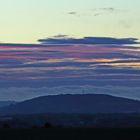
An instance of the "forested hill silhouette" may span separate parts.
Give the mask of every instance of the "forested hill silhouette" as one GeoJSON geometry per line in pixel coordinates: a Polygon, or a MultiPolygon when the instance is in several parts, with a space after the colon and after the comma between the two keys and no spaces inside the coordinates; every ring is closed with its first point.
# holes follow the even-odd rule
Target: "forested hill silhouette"
{"type": "Polygon", "coordinates": [[[123,113],[140,112],[140,101],[134,100],[119,97],[109,96],[111,95],[95,94],[84,94],[78,95],[79,94],[75,95],[59,95],[45,96],[36,98],[12,105],[0,109],[0,114],[27,114],[50,113],[123,113]]]}

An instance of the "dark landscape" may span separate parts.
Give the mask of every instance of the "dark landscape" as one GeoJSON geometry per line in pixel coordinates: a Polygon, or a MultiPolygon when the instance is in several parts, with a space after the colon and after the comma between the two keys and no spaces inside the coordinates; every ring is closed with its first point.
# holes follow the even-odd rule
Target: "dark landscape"
{"type": "Polygon", "coordinates": [[[140,105],[140,101],[123,98],[110,96],[108,95],[86,94],[88,95],[60,95],[48,96],[40,97],[25,101],[17,103],[12,104],[8,106],[1,107],[0,112],[1,112],[0,121],[0,132],[1,138],[9,139],[11,138],[24,140],[29,139],[54,139],[58,138],[63,139],[91,139],[89,138],[96,139],[103,139],[104,137],[110,140],[115,139],[140,139],[140,111],[139,107],[140,105]]]}
{"type": "Polygon", "coordinates": [[[9,139],[20,140],[45,140],[50,139],[75,140],[85,140],[89,139],[94,140],[100,140],[104,139],[111,140],[125,139],[132,140],[139,140],[140,138],[140,128],[130,128],[132,129],[127,128],[123,129],[124,128],[118,129],[99,129],[95,129],[75,128],[77,129],[69,128],[65,129],[61,128],[61,129],[52,128],[50,129],[2,129],[0,130],[0,134],[1,138],[5,140],[9,139]]]}
{"type": "Polygon", "coordinates": [[[1,115],[26,114],[31,114],[50,113],[57,113],[59,114],[64,113],[73,114],[71,113],[82,114],[86,114],[105,113],[135,113],[140,112],[140,101],[136,100],[129,99],[107,95],[101,94],[73,94],[75,95],[69,94],[65,94],[67,95],[55,95],[38,97],[30,100],[28,100],[14,104],[5,107],[1,107],[0,109],[0,113],[1,115]]]}
{"type": "Polygon", "coordinates": [[[60,95],[44,96],[35,98],[21,102],[13,103],[13,101],[10,105],[6,105],[0,108],[0,127],[3,128],[5,123],[11,128],[31,128],[35,126],[41,128],[39,127],[44,127],[45,123],[49,123],[52,127],[77,128],[107,128],[136,127],[140,127],[140,101],[107,95],[89,94],[82,95],[80,94],[71,95],[70,94],[66,95],[60,95]]]}

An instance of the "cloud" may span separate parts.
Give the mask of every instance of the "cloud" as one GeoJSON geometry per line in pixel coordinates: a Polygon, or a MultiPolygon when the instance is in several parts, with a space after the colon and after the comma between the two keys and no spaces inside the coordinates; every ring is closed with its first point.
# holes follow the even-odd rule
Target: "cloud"
{"type": "Polygon", "coordinates": [[[60,34],[53,37],[57,38],[65,38],[69,36],[67,35],[60,34]]]}
{"type": "Polygon", "coordinates": [[[48,44],[48,39],[44,39],[44,41],[39,44],[0,44],[0,99],[3,100],[11,99],[20,100],[27,99],[39,96],[51,94],[58,94],[93,93],[110,94],[118,96],[130,97],[135,98],[140,98],[138,95],[140,92],[139,84],[140,82],[140,48],[133,45],[123,45],[126,44],[137,44],[139,39],[131,38],[122,38],[100,37],[86,37],[78,39],[76,38],[71,38],[67,35],[59,34],[59,35],[49,38],[53,42],[48,44]],[[93,45],[98,44],[100,45],[93,45]]]}
{"type": "Polygon", "coordinates": [[[140,42],[139,43],[137,38],[121,38],[105,37],[92,37],[76,38],[72,38],[65,36],[60,37],[58,36],[54,36],[54,37],[43,39],[39,39],[38,41],[42,44],[111,44],[118,45],[133,44],[139,44],[140,42]]]}
{"type": "Polygon", "coordinates": [[[133,27],[133,25],[137,22],[130,20],[123,20],[125,19],[121,20],[118,22],[119,26],[122,26],[124,28],[129,29],[133,27]]]}
{"type": "Polygon", "coordinates": [[[109,8],[100,8],[97,10],[109,11],[110,12],[114,11],[118,11],[118,10],[112,7],[107,7],[109,8]]]}
{"type": "Polygon", "coordinates": [[[140,93],[140,87],[136,87],[116,86],[101,86],[103,87],[96,86],[92,86],[88,85],[80,86],[75,85],[71,86],[70,85],[66,86],[50,87],[48,87],[33,88],[27,87],[17,87],[1,88],[1,92],[0,97],[1,100],[12,100],[21,101],[37,97],[42,96],[50,95],[65,94],[105,94],[122,97],[134,99],[136,99],[140,100],[140,96],[139,91],[140,93]]]}
{"type": "Polygon", "coordinates": [[[92,9],[92,11],[94,14],[94,16],[98,16],[106,14],[111,14],[109,13],[113,14],[111,13],[117,13],[119,10],[115,8],[111,7],[106,7],[102,8],[96,8],[92,9]]]}
{"type": "Polygon", "coordinates": [[[120,11],[120,10],[117,9],[112,7],[104,7],[102,8],[95,8],[91,10],[87,10],[82,12],[77,11],[73,11],[67,12],[68,15],[72,15],[77,17],[90,16],[94,16],[92,15],[97,16],[107,14],[111,14],[109,13],[113,14],[111,13],[116,13],[120,11]]]}
{"type": "MultiPolygon", "coordinates": [[[[18,47],[22,48],[26,47],[30,48],[35,47],[41,47],[43,45],[39,44],[31,44],[17,43],[0,43],[0,48],[2,46],[6,48],[7,47],[18,47]]],[[[1,48],[0,50],[1,52],[1,48]]]]}
{"type": "Polygon", "coordinates": [[[73,11],[72,12],[68,12],[69,15],[77,15],[77,12],[73,11]]]}
{"type": "Polygon", "coordinates": [[[98,13],[94,14],[94,16],[99,16],[103,14],[101,13],[98,13]]]}
{"type": "MultiPolygon", "coordinates": [[[[0,70],[0,78],[9,80],[10,79],[21,79],[26,80],[32,79],[36,80],[40,79],[57,78],[72,78],[73,80],[86,77],[86,79],[90,78],[95,79],[103,78],[106,79],[112,78],[113,79],[118,79],[122,78],[123,73],[126,79],[139,79],[139,75],[132,71],[129,73],[123,70],[124,68],[129,70],[130,69],[137,69],[140,65],[140,57],[139,53],[140,51],[139,47],[128,46],[118,45],[113,46],[113,45],[75,45],[62,45],[51,45],[51,47],[48,45],[39,45],[39,47],[35,45],[31,47],[26,45],[24,47],[23,45],[7,46],[0,45],[0,57],[1,61],[0,70]],[[104,72],[110,68],[110,75],[104,72]],[[116,70],[114,70],[117,69],[117,73],[116,70]]],[[[64,39],[68,36],[64,35],[59,35],[54,37],[60,39],[64,39]]]]}

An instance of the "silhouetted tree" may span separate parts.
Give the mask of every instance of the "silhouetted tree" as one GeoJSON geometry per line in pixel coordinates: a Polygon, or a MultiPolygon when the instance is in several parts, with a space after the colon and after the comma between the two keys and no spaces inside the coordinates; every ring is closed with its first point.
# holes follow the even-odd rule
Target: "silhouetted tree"
{"type": "Polygon", "coordinates": [[[7,128],[6,129],[10,128],[10,125],[6,123],[4,125],[3,123],[3,128],[7,128]]]}
{"type": "Polygon", "coordinates": [[[47,121],[44,125],[44,128],[52,128],[52,124],[48,122],[47,121]]]}

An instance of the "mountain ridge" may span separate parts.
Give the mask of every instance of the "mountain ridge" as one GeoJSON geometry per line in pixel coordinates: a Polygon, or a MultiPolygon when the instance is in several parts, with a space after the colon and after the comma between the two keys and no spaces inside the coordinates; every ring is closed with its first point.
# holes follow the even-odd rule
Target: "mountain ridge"
{"type": "Polygon", "coordinates": [[[59,95],[53,95],[43,96],[35,98],[18,103],[14,105],[9,105],[11,106],[1,108],[0,110],[0,114],[30,114],[49,113],[125,113],[136,112],[140,112],[140,101],[136,100],[129,99],[120,97],[115,97],[111,95],[99,94],[61,94],[59,95]]]}

